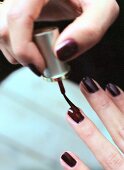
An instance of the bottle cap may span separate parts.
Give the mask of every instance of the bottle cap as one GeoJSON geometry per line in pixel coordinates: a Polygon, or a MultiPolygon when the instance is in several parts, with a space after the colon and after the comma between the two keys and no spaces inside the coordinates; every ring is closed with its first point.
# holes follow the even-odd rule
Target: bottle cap
{"type": "Polygon", "coordinates": [[[56,40],[57,39],[59,35],[59,31],[58,28],[54,27],[52,28],[50,28],[40,29],[36,31],[35,30],[34,37],[34,41],[43,57],[45,61],[46,65],[46,67],[44,71],[43,72],[43,76],[46,80],[51,81],[58,81],[58,79],[63,79],[67,78],[68,74],[70,70],[70,66],[65,63],[62,62],[58,60],[54,53],[54,50],[53,50],[56,40]]]}

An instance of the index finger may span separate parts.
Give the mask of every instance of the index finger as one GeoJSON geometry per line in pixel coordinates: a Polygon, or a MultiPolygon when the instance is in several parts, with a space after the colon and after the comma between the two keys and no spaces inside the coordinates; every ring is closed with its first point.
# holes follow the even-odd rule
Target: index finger
{"type": "Polygon", "coordinates": [[[8,14],[8,24],[10,40],[12,49],[14,54],[15,54],[17,61],[19,61],[22,65],[33,64],[41,71],[44,66],[44,62],[42,57],[36,46],[32,41],[33,25],[34,21],[36,20],[40,13],[42,8],[46,2],[46,0],[27,0],[25,3],[25,0],[17,1],[18,0],[13,0],[13,6],[10,10],[8,14]]]}

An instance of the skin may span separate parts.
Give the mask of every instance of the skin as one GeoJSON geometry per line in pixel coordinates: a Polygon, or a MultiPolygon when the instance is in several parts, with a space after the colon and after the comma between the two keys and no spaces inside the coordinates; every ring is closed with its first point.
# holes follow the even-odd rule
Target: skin
{"type": "MultiPolygon", "coordinates": [[[[81,82],[80,87],[81,91],[97,114],[107,129],[114,141],[116,145],[120,150],[122,154],[118,151],[118,149],[107,140],[91,120],[85,115],[83,111],[82,112],[83,116],[85,117],[83,121],[78,124],[76,123],[67,115],[67,120],[69,123],[79,136],[86,144],[88,146],[105,170],[123,170],[124,168],[124,155],[123,157],[124,149],[124,92],[120,89],[121,93],[117,96],[113,97],[108,90],[104,90],[97,84],[99,86],[99,90],[97,92],[93,93],[88,93],[86,89],[82,83],[81,82]]],[[[61,163],[65,170],[89,170],[89,169],[76,155],[71,152],[69,152],[72,157],[77,161],[77,164],[72,168],[70,168],[61,158],[61,163]]]]}
{"type": "MultiPolygon", "coordinates": [[[[40,20],[54,21],[68,19],[75,19],[74,22],[69,25],[58,38],[55,47],[55,51],[60,48],[62,43],[68,39],[72,39],[77,43],[79,47],[79,51],[73,58],[77,57],[79,54],[83,53],[92,47],[99,42],[105,33],[118,16],[119,11],[119,7],[115,0],[60,0],[62,1],[54,0],[27,0],[25,4],[25,0],[17,1],[19,0],[5,0],[3,4],[0,7],[0,48],[7,59],[10,63],[15,64],[19,63],[26,67],[29,64],[34,64],[37,69],[42,73],[45,66],[43,58],[32,40],[33,27],[34,21],[40,18],[40,20]],[[57,6],[55,14],[51,11],[57,6]]],[[[123,118],[124,111],[123,102],[124,100],[124,96],[123,92],[116,99],[112,97],[109,93],[104,91],[100,88],[100,90],[94,94],[90,94],[86,92],[85,88],[81,85],[81,90],[86,97],[89,102],[100,118],[103,122],[110,133],[113,139],[122,152],[124,152],[124,116],[123,118]]],[[[67,115],[67,120],[75,130],[80,137],[88,146],[102,165],[104,169],[109,170],[124,170],[124,158],[119,152],[99,131],[92,121],[88,119],[83,112],[81,113],[86,117],[81,123],[77,124],[67,115]]],[[[90,170],[77,156],[70,152],[70,154],[78,161],[75,167],[71,168],[61,160],[62,166],[67,170],[73,169],[74,170],[90,170]]]]}
{"type": "Polygon", "coordinates": [[[69,39],[73,39],[78,45],[79,49],[78,53],[71,58],[75,58],[89,49],[99,42],[107,30],[115,20],[117,18],[119,11],[119,6],[115,0],[77,0],[60,0],[62,1],[54,0],[27,0],[25,4],[25,0],[17,1],[19,0],[5,0],[3,4],[0,7],[0,48],[8,61],[13,64],[21,63],[24,67],[32,63],[42,74],[43,68],[44,70],[45,64],[43,58],[32,40],[33,24],[38,19],[48,21],[53,21],[69,19],[74,19],[74,22],[69,25],[58,38],[54,50],[56,55],[56,50],[58,50],[65,41],[69,39]]]}

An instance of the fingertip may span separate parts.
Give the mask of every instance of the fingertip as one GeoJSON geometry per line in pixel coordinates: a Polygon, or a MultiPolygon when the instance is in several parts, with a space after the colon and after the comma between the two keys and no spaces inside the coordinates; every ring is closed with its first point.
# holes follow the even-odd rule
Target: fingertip
{"type": "Polygon", "coordinates": [[[16,50],[15,57],[20,64],[29,68],[33,73],[39,77],[43,74],[43,70],[45,69],[45,63],[42,55],[39,51],[35,44],[33,43],[35,42],[28,42],[30,43],[26,43],[24,46],[23,44],[21,48],[16,50]],[[25,48],[22,48],[23,47],[25,48]]]}
{"type": "Polygon", "coordinates": [[[62,166],[66,169],[75,169],[75,168],[77,165],[77,160],[74,154],[69,151],[67,151],[63,153],[60,158],[60,162],[62,166]]]}
{"type": "MultiPolygon", "coordinates": [[[[75,23],[75,21],[73,22],[65,28],[58,38],[55,45],[55,52],[58,58],[62,61],[69,61],[73,59],[74,59],[79,56],[82,50],[81,50],[83,43],[82,45],[82,40],[80,43],[79,35],[81,31],[79,30],[81,29],[79,25],[75,23]]],[[[80,37],[81,39],[81,36],[80,37]]]]}
{"type": "Polygon", "coordinates": [[[116,97],[120,95],[121,94],[121,90],[120,89],[117,85],[110,83],[109,82],[106,86],[106,90],[112,97],[116,97]]]}
{"type": "Polygon", "coordinates": [[[27,51],[25,52],[26,54],[27,59],[23,57],[23,61],[22,61],[24,65],[28,66],[37,76],[41,76],[42,75],[44,70],[46,66],[45,67],[45,62],[42,55],[35,44],[33,43],[35,42],[30,42],[27,46],[27,51]]]}
{"type": "Polygon", "coordinates": [[[98,91],[99,91],[100,87],[98,83],[95,81],[93,81],[95,80],[87,76],[85,76],[84,78],[83,76],[81,83],[80,81],[80,86],[81,92],[88,94],[92,94],[98,91]]]}
{"type": "Polygon", "coordinates": [[[61,165],[65,168],[63,169],[69,170],[73,169],[74,170],[89,170],[89,168],[82,162],[81,161],[75,154],[69,151],[65,151],[67,152],[64,152],[60,158],[60,161],[61,165]]]}
{"type": "Polygon", "coordinates": [[[40,72],[38,68],[37,70],[37,67],[33,64],[28,64],[28,68],[36,75],[39,77],[42,75],[41,70],[40,72]]]}
{"type": "Polygon", "coordinates": [[[70,60],[75,57],[75,54],[76,56],[79,50],[79,48],[77,42],[73,39],[67,39],[62,42],[56,45],[55,49],[57,57],[60,58],[58,59],[62,61],[66,61],[70,60]]]}
{"type": "Polygon", "coordinates": [[[82,110],[77,108],[76,109],[74,108],[70,108],[67,113],[67,120],[71,125],[75,127],[81,123],[85,118],[85,117],[82,110]]]}

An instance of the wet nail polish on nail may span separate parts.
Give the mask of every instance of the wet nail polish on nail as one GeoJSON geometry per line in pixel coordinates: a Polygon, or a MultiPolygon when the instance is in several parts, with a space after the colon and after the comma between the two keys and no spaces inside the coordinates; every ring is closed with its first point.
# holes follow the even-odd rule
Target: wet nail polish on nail
{"type": "Polygon", "coordinates": [[[77,123],[79,123],[84,120],[84,116],[81,114],[80,110],[75,110],[72,108],[70,108],[68,112],[68,115],[77,123]]]}
{"type": "Polygon", "coordinates": [[[58,57],[61,61],[65,61],[73,57],[78,51],[78,47],[77,43],[73,40],[69,39],[71,40],[67,40],[63,42],[60,46],[60,48],[59,46],[56,52],[58,57]]]}
{"type": "Polygon", "coordinates": [[[82,80],[82,82],[86,88],[89,93],[94,93],[98,91],[99,89],[95,83],[92,79],[88,77],[84,77],[82,80]]]}
{"type": "Polygon", "coordinates": [[[69,153],[65,152],[61,157],[61,158],[68,166],[73,167],[75,166],[77,162],[76,161],[69,153]]]}
{"type": "Polygon", "coordinates": [[[36,68],[36,66],[32,64],[28,64],[29,69],[36,75],[39,77],[41,76],[41,75],[40,71],[36,68]]]}
{"type": "Polygon", "coordinates": [[[107,89],[113,97],[115,97],[121,94],[120,90],[117,88],[117,86],[111,83],[109,83],[109,85],[108,83],[106,87],[107,89]]]}

